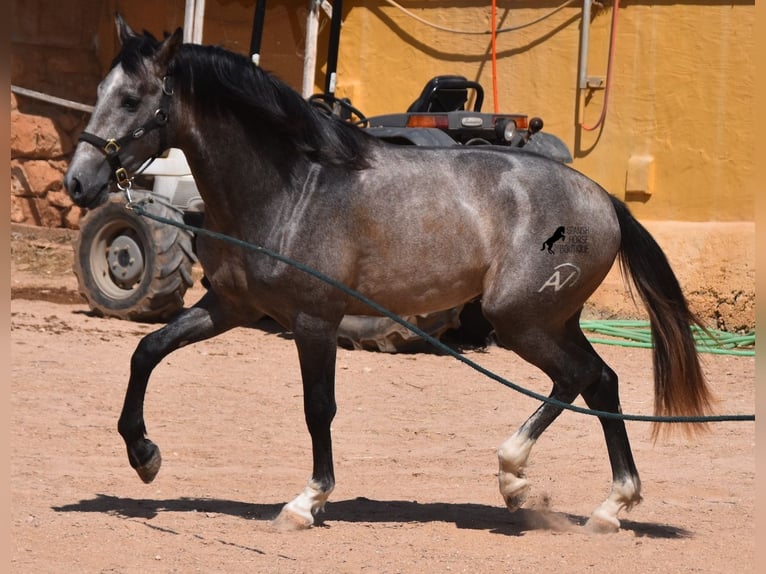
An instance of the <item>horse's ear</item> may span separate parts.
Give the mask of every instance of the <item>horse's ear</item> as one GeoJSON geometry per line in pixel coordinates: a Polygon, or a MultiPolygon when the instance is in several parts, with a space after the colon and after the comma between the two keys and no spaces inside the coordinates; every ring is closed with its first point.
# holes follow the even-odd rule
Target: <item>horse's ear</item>
{"type": "Polygon", "coordinates": [[[121,44],[125,44],[127,40],[136,35],[127,23],[126,23],[118,11],[115,16],[115,20],[116,24],[118,37],[121,44]]]}
{"type": "Polygon", "coordinates": [[[161,68],[166,68],[175,55],[183,40],[183,32],[182,28],[178,27],[173,34],[166,38],[162,43],[155,56],[155,60],[161,68]]]}

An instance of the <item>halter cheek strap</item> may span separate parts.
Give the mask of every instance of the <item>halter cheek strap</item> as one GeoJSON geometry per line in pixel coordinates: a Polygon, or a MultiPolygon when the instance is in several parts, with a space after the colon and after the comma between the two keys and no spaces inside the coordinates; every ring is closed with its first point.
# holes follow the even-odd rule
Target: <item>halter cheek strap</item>
{"type": "Polygon", "coordinates": [[[174,92],[169,85],[169,78],[167,75],[163,80],[162,96],[159,107],[151,118],[141,126],[131,132],[119,138],[104,139],[91,133],[83,131],[77,140],[91,144],[103,153],[112,171],[112,175],[118,188],[124,191],[129,190],[132,180],[122,163],[119,153],[122,147],[132,141],[139,139],[150,132],[156,130],[160,130],[160,148],[157,154],[151,158],[150,163],[167,148],[167,134],[165,128],[169,120],[168,111],[170,98],[174,92]]]}

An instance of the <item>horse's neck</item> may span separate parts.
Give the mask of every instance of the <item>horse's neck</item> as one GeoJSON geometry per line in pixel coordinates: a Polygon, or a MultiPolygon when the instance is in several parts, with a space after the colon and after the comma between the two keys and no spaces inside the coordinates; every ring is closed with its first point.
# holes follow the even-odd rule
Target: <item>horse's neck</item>
{"type": "MultiPolygon", "coordinates": [[[[241,124],[230,118],[221,121],[216,118],[203,117],[181,123],[175,135],[175,145],[184,152],[205,205],[206,213],[219,220],[247,216],[256,217],[264,213],[275,203],[280,203],[293,182],[305,179],[311,166],[301,158],[302,154],[296,151],[292,158],[288,152],[281,162],[274,162],[275,150],[269,148],[274,142],[263,141],[248,135],[241,124]]],[[[191,109],[181,109],[181,117],[193,118],[191,109]]]]}

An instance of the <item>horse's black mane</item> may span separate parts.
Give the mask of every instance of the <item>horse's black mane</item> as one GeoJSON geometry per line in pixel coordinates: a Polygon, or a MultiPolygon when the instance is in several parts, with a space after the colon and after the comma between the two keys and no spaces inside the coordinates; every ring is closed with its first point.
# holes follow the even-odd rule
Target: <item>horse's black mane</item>
{"type": "MultiPolygon", "coordinates": [[[[168,71],[172,75],[174,88],[185,93],[195,105],[198,112],[219,115],[231,114],[255,135],[278,134],[282,144],[289,149],[296,149],[312,161],[355,169],[367,167],[365,154],[371,138],[360,129],[321,111],[308,103],[295,91],[276,77],[253,65],[248,58],[219,47],[183,44],[176,53],[168,71]]],[[[132,37],[125,43],[116,63],[121,63],[127,73],[135,73],[141,68],[143,59],[158,50],[160,42],[149,33],[132,37]]]]}

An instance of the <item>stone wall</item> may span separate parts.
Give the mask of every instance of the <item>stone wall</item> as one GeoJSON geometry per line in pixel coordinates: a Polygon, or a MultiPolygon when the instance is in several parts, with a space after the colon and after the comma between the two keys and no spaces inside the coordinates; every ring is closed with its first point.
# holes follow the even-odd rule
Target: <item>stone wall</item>
{"type": "MultiPolygon", "coordinates": [[[[97,0],[11,0],[11,46],[10,73],[12,85],[80,103],[92,104],[102,71],[98,55],[99,39],[103,25],[114,11],[113,2],[97,0]]],[[[76,228],[82,210],[73,206],[64,189],[62,179],[74,147],[73,142],[87,121],[88,114],[11,92],[10,126],[11,130],[11,222],[52,227],[76,228]]]]}
{"type": "Polygon", "coordinates": [[[73,205],[63,185],[63,177],[74,147],[73,140],[84,127],[86,120],[83,113],[75,113],[54,109],[52,105],[30,104],[25,112],[19,108],[19,99],[12,92],[10,117],[11,129],[11,151],[10,174],[11,209],[10,218],[12,222],[49,227],[77,228],[83,210],[73,205]]]}
{"type": "MultiPolygon", "coordinates": [[[[755,329],[755,274],[756,235],[754,222],[697,222],[649,221],[643,223],[664,251],[677,277],[692,310],[710,327],[730,332],[748,332],[755,329]]],[[[584,316],[589,319],[649,319],[642,303],[634,303],[627,293],[618,265],[616,263],[607,277],[587,304],[584,316]]]]}

